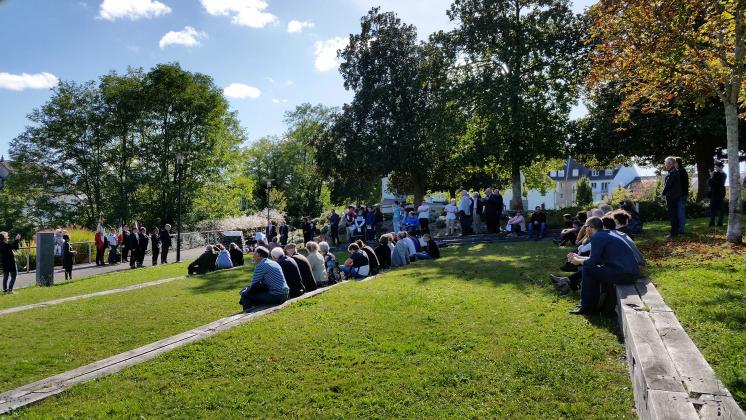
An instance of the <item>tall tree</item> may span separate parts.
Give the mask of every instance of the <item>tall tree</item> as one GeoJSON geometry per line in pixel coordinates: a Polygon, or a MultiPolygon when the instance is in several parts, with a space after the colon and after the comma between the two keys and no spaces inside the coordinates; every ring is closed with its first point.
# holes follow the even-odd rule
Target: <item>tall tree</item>
{"type": "Polygon", "coordinates": [[[460,60],[458,71],[465,103],[481,138],[476,147],[501,164],[509,167],[513,193],[511,206],[515,208],[522,208],[521,168],[541,158],[562,156],[569,111],[577,96],[577,87],[583,71],[583,22],[572,13],[567,0],[455,0],[449,12],[449,17],[459,25],[454,31],[455,43],[460,60]]]}
{"type": "Polygon", "coordinates": [[[730,194],[727,240],[733,243],[742,242],[742,222],[741,187],[739,169],[739,104],[745,99],[741,87],[744,69],[746,48],[746,0],[670,0],[652,3],[647,0],[602,0],[589,9],[593,50],[591,56],[592,68],[588,82],[590,86],[602,85],[611,81],[623,80],[625,88],[620,117],[624,118],[636,107],[642,106],[643,111],[665,109],[677,112],[681,104],[693,101],[703,104],[707,98],[716,95],[722,103],[725,119],[728,156],[728,174],[730,194]]]}

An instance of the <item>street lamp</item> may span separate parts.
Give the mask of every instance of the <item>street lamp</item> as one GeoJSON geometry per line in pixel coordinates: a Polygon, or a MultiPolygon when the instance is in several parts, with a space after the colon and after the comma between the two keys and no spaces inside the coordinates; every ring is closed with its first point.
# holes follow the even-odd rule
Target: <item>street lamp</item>
{"type": "Polygon", "coordinates": [[[182,153],[177,153],[176,158],[177,171],[178,181],[178,205],[177,212],[177,243],[176,258],[176,262],[180,262],[181,241],[182,221],[181,223],[182,205],[182,178],[184,161],[182,153]]]}
{"type": "Polygon", "coordinates": [[[270,191],[272,184],[272,180],[267,178],[266,182],[267,194],[267,236],[269,236],[270,232],[270,191]]]}

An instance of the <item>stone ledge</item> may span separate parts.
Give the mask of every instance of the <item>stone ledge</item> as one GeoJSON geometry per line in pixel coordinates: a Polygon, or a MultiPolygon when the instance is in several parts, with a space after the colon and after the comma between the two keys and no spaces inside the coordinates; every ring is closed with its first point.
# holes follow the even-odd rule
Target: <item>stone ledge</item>
{"type": "Polygon", "coordinates": [[[617,311],[623,335],[638,416],[643,419],[746,419],[744,414],[726,388],[717,378],[714,371],[679,323],[674,313],[665,303],[653,284],[646,278],[633,285],[616,285],[617,311]]]}

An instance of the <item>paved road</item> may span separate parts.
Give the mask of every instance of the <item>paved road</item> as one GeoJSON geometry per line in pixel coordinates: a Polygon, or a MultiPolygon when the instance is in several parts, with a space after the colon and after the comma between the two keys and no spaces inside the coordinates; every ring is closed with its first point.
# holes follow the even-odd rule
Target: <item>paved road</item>
{"type": "MultiPolygon", "coordinates": [[[[130,269],[128,262],[113,265],[97,266],[93,263],[89,264],[85,264],[79,264],[74,267],[73,275],[75,280],[106,273],[130,269]]],[[[36,273],[33,271],[29,273],[19,273],[14,288],[17,289],[31,286],[36,284],[36,273]]],[[[203,246],[195,249],[186,250],[182,250],[181,255],[182,261],[196,259],[204,250],[203,246]]],[[[61,267],[56,267],[54,278],[56,284],[64,283],[64,272],[61,267]]],[[[169,261],[175,261],[175,250],[169,253],[169,261]]],[[[145,265],[150,267],[150,256],[146,256],[145,265]]]]}

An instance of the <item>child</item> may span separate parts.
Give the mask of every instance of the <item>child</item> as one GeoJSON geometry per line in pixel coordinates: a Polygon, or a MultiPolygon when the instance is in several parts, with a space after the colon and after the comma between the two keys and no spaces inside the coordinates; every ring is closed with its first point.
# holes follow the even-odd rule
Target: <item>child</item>
{"type": "Polygon", "coordinates": [[[63,268],[65,272],[65,280],[72,280],[72,272],[74,261],[74,257],[76,253],[73,249],[69,241],[70,241],[69,235],[65,234],[63,238],[63,268]]]}

